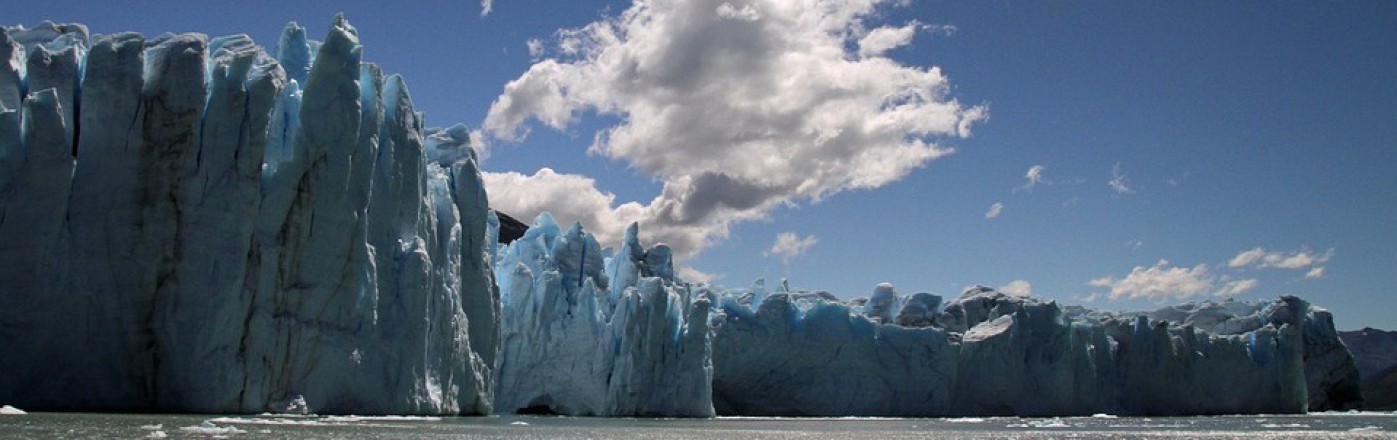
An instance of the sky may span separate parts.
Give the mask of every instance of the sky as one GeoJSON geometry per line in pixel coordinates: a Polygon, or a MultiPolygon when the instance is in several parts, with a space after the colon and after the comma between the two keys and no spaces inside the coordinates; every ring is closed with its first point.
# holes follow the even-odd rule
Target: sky
{"type": "Polygon", "coordinates": [[[402,75],[431,127],[463,123],[477,131],[492,207],[526,220],[545,208],[564,221],[580,220],[605,243],[617,241],[627,223],[640,222],[643,240],[673,245],[685,275],[723,286],[748,287],[757,277],[849,298],[869,295],[877,283],[890,282],[904,295],[924,291],[950,297],[976,283],[1058,302],[1113,309],[1143,309],[1197,300],[1265,300],[1292,292],[1334,312],[1339,329],[1397,328],[1397,4],[1389,2],[1224,2],[768,0],[539,1],[528,0],[384,2],[373,1],[109,2],[0,0],[6,25],[53,21],[85,23],[94,32],[247,34],[270,49],[287,22],[296,21],[323,36],[334,13],[342,11],[359,31],[365,59],[402,75]]]}

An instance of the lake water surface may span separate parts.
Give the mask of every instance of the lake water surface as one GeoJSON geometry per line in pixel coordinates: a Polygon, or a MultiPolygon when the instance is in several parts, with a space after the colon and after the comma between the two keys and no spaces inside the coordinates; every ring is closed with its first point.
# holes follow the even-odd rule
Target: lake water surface
{"type": "Polygon", "coordinates": [[[1397,413],[1350,413],[1300,415],[1195,417],[1176,417],[962,418],[922,419],[873,418],[759,418],[673,419],[587,418],[532,416],[456,417],[228,416],[118,414],[30,413],[26,415],[0,416],[0,438],[68,439],[91,438],[218,438],[248,439],[269,438],[365,438],[416,439],[420,438],[511,439],[625,439],[648,440],[685,439],[715,439],[980,438],[1397,438],[1397,413]]]}

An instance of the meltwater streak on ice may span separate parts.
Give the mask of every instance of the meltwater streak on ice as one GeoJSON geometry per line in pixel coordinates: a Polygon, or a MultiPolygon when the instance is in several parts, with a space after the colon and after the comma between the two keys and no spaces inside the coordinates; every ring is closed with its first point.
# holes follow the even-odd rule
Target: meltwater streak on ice
{"type": "Polygon", "coordinates": [[[356,29],[337,16],[323,44],[305,39],[304,28],[288,26],[277,60],[244,36],[165,35],[149,39],[128,33],[90,38],[83,26],[42,24],[34,29],[6,28],[0,35],[0,281],[0,401],[31,409],[230,412],[315,411],[327,413],[478,414],[491,412],[497,295],[487,269],[488,216],[473,152],[429,150],[446,159],[425,156],[426,131],[401,79],[362,62],[356,29]]]}

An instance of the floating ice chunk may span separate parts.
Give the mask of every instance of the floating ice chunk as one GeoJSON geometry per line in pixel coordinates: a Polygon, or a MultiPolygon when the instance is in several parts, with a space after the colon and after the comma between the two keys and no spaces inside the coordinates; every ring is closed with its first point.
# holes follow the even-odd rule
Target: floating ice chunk
{"type": "Polygon", "coordinates": [[[1269,423],[1260,425],[1264,428],[1276,429],[1283,428],[1289,428],[1298,429],[1309,428],[1310,426],[1306,424],[1300,423],[1277,424],[1275,423],[1269,423]]]}
{"type": "Polygon", "coordinates": [[[183,433],[198,435],[210,435],[221,436],[246,433],[247,431],[230,426],[222,427],[218,426],[211,421],[205,420],[198,425],[181,427],[179,431],[183,433]]]}
{"type": "Polygon", "coordinates": [[[0,415],[26,415],[27,412],[18,408],[9,405],[0,406],[0,415]]]}

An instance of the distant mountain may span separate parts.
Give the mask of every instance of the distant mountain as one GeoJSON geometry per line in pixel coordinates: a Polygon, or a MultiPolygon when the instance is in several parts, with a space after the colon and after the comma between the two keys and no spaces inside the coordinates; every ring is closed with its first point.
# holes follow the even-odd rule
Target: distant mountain
{"type": "Polygon", "coordinates": [[[1339,332],[1339,337],[1352,353],[1363,381],[1362,386],[1365,408],[1371,410],[1397,410],[1397,331],[1387,331],[1370,328],[1355,331],[1339,332]]]}
{"type": "Polygon", "coordinates": [[[1364,408],[1370,410],[1397,410],[1397,366],[1393,366],[1365,380],[1362,385],[1365,399],[1364,408]]]}
{"type": "Polygon", "coordinates": [[[1387,331],[1370,328],[1365,328],[1361,330],[1339,332],[1339,337],[1353,354],[1360,376],[1365,380],[1389,369],[1397,364],[1397,331],[1387,331]]]}

